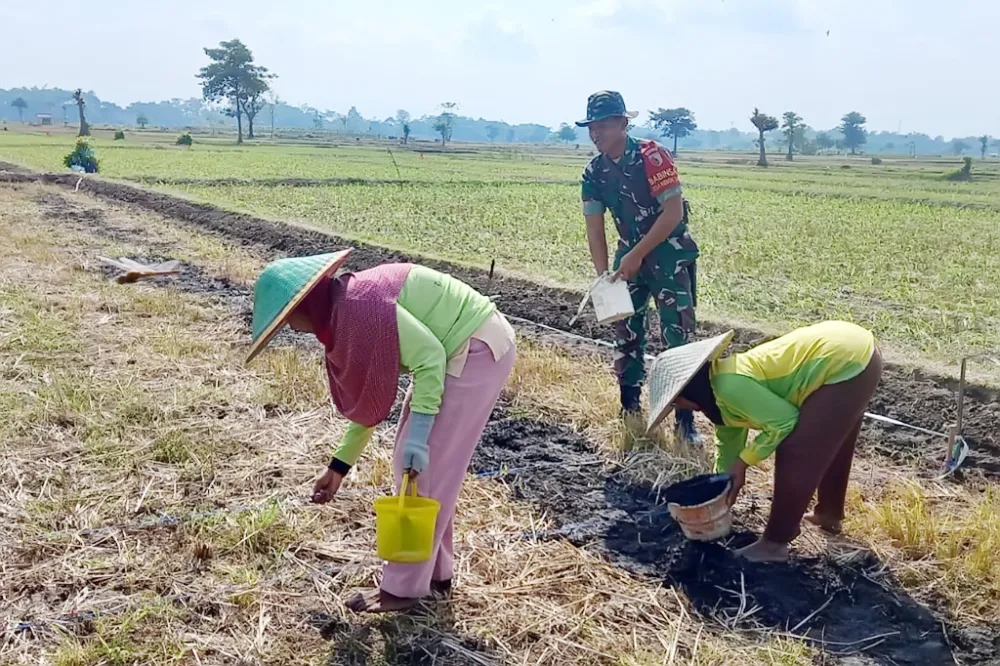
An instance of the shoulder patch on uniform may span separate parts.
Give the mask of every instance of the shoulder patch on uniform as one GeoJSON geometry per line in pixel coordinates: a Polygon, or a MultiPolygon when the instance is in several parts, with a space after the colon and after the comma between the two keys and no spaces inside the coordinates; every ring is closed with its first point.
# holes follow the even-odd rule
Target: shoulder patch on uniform
{"type": "Polygon", "coordinates": [[[642,158],[648,183],[652,194],[655,198],[664,192],[680,185],[679,175],[673,162],[668,152],[656,142],[648,140],[640,140],[640,154],[642,158]]]}

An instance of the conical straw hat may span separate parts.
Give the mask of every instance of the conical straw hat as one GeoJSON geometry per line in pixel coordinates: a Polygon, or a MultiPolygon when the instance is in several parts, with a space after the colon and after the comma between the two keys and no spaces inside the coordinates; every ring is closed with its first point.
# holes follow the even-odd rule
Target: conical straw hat
{"type": "Polygon", "coordinates": [[[715,360],[724,352],[731,342],[734,332],[730,331],[718,336],[667,350],[658,355],[653,362],[648,379],[650,402],[650,408],[647,426],[647,433],[651,432],[674,408],[673,402],[704,364],[715,360]]]}
{"type": "Polygon", "coordinates": [[[286,258],[274,261],[266,267],[255,284],[253,311],[253,339],[246,361],[248,363],[263,350],[273,337],[282,327],[293,310],[315,287],[322,278],[335,272],[343,265],[351,251],[347,249],[339,252],[305,257],[286,258]]]}

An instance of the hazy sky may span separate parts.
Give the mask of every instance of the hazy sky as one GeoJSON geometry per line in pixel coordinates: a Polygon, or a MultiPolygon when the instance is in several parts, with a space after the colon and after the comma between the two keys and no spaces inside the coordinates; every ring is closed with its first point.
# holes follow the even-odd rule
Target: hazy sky
{"type": "Polygon", "coordinates": [[[794,109],[816,128],[831,128],[845,112],[857,109],[867,116],[870,129],[919,131],[935,135],[1000,134],[999,0],[627,0],[505,0],[501,2],[458,0],[285,0],[151,0],[0,0],[0,41],[5,48],[0,87],[43,85],[94,90],[100,97],[120,104],[200,95],[194,74],[206,61],[201,48],[237,36],[252,49],[258,61],[280,75],[274,86],[284,101],[344,112],[353,104],[367,117],[385,117],[404,107],[415,116],[435,112],[440,101],[457,101],[463,114],[501,120],[555,125],[582,117],[587,94],[601,88],[619,89],[644,119],[649,108],[685,106],[693,110],[701,128],[750,130],[747,118],[755,105],[774,116],[794,109]]]}

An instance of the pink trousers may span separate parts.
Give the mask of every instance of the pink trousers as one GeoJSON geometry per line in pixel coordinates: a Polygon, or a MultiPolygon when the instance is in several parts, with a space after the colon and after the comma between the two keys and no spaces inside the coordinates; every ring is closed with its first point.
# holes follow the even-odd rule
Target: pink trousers
{"type": "MultiPolygon", "coordinates": [[[[383,571],[382,590],[398,597],[417,598],[429,595],[431,581],[450,581],[453,576],[454,553],[453,546],[453,530],[458,496],[474,452],[495,405],[514,365],[516,354],[513,345],[501,359],[495,360],[490,347],[479,339],[472,339],[464,369],[460,377],[446,376],[442,403],[429,437],[429,464],[418,477],[418,494],[438,500],[441,504],[435,531],[434,550],[428,562],[413,564],[386,563],[383,571]]],[[[409,403],[407,399],[397,431],[395,454],[395,481],[397,490],[401,482],[401,448],[409,428],[409,403]]]]}

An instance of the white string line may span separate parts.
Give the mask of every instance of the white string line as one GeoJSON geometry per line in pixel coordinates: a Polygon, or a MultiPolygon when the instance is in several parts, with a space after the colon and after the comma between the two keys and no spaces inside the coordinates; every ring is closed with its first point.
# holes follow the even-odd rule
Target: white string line
{"type": "MultiPolygon", "coordinates": [[[[613,349],[615,344],[605,341],[591,338],[561,330],[551,326],[519,317],[505,314],[504,316],[511,320],[543,329],[567,338],[613,349]]],[[[948,434],[927,429],[885,416],[865,411],[864,417],[890,425],[906,428],[926,434],[941,437],[948,437],[948,434]]],[[[654,360],[656,356],[649,354],[644,354],[644,358],[648,361],[654,360]]]]}

